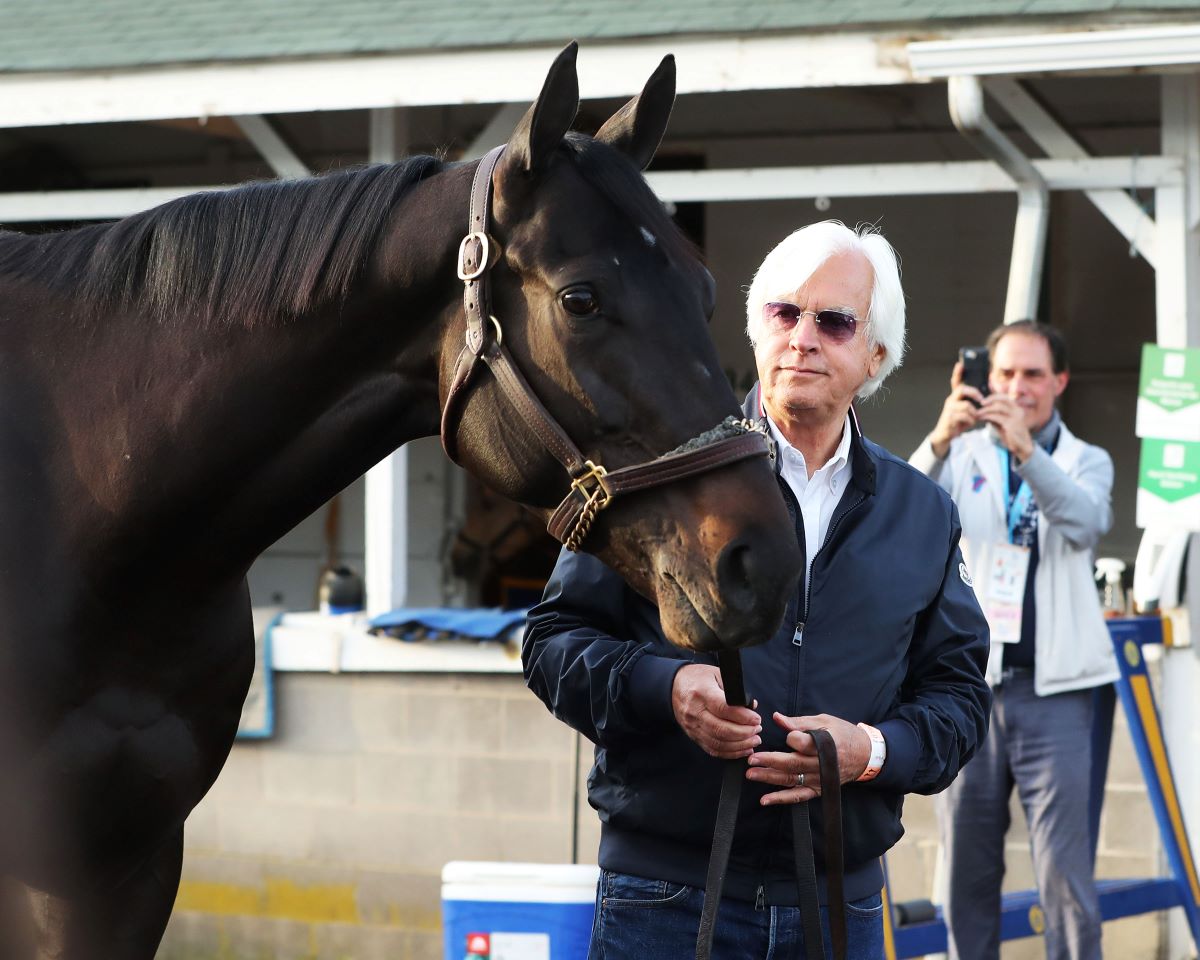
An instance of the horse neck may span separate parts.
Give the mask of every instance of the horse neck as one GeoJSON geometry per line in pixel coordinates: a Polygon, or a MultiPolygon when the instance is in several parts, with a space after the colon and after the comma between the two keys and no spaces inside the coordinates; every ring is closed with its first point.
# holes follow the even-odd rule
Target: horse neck
{"type": "Polygon", "coordinates": [[[96,348],[113,362],[77,410],[70,444],[77,474],[87,487],[86,498],[97,507],[92,521],[145,557],[171,540],[171,556],[204,564],[212,557],[228,558],[229,570],[243,569],[266,547],[388,453],[409,440],[438,432],[438,361],[446,322],[461,287],[455,279],[454,256],[466,219],[468,179],[453,169],[414,186],[398,203],[364,280],[343,300],[270,327],[207,329],[182,323],[148,330],[144,317],[112,317],[97,331],[88,354],[94,368],[96,348]]]}

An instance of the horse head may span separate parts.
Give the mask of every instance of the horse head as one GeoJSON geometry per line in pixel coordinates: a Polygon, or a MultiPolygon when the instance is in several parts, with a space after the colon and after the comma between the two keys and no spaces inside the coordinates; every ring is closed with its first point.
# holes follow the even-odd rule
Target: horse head
{"type": "MultiPolygon", "coordinates": [[[[713,279],[641,176],[661,141],[675,96],[674,60],[665,57],[641,93],[610,118],[593,138],[568,132],[579,105],[574,43],[558,55],[536,100],[495,162],[488,249],[478,252],[490,272],[490,306],[485,333],[502,343],[539,402],[589,462],[611,470],[655,459],[741,412],[706,328],[716,296],[713,279]]],[[[579,544],[619,572],[632,586],[657,603],[666,635],[678,645],[710,651],[765,641],[779,623],[802,564],[795,535],[767,457],[758,456],[616,499],[598,517],[579,544]]],[[[570,478],[525,409],[502,390],[497,378],[481,372],[460,395],[467,309],[447,329],[440,370],[441,397],[454,408],[442,433],[461,464],[499,491],[549,519],[570,489],[570,478]]]]}

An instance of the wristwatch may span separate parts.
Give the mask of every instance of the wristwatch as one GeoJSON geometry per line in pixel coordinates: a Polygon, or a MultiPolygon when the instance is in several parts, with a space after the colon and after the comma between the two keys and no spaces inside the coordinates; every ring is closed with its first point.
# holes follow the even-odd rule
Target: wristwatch
{"type": "Polygon", "coordinates": [[[858,723],[857,726],[866,732],[871,740],[871,753],[866,767],[862,774],[858,777],[856,782],[866,782],[872,780],[879,774],[886,759],[887,752],[885,739],[878,729],[865,723],[858,723]]]}

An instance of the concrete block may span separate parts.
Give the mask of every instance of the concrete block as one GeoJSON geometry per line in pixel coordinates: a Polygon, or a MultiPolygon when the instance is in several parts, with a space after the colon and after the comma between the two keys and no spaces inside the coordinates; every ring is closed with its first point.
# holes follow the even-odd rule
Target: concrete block
{"type": "Polygon", "coordinates": [[[281,749],[264,752],[262,759],[264,790],[267,800],[288,804],[323,806],[345,806],[354,803],[355,770],[356,757],[349,755],[295,752],[281,749]]]}
{"type": "Polygon", "coordinates": [[[403,674],[369,674],[354,676],[350,708],[357,741],[362,750],[373,753],[398,751],[408,746],[409,694],[411,685],[403,674]]]}
{"type": "Polygon", "coordinates": [[[493,755],[500,751],[502,742],[501,703],[499,696],[468,688],[475,685],[464,685],[468,690],[451,690],[449,695],[440,692],[430,692],[422,686],[411,691],[409,705],[409,724],[406,736],[407,749],[437,751],[452,750],[459,753],[475,755],[493,755]]]}
{"type": "Polygon", "coordinates": [[[441,885],[440,874],[397,873],[381,870],[371,871],[359,870],[356,877],[357,897],[360,914],[364,922],[371,925],[395,927],[410,931],[416,930],[434,932],[441,930],[441,885]]]}
{"type": "Polygon", "coordinates": [[[182,875],[182,880],[199,883],[232,885],[240,887],[262,887],[265,881],[266,871],[271,868],[262,859],[233,856],[225,852],[217,854],[189,853],[185,858],[182,875]]]}
{"type": "Polygon", "coordinates": [[[1006,842],[1010,844],[1015,843],[1023,843],[1027,845],[1029,841],[1028,827],[1024,811],[1017,792],[1014,788],[1009,804],[1010,826],[1006,836],[1006,842]]]}
{"type": "Polygon", "coordinates": [[[233,955],[239,960],[307,960],[311,956],[310,947],[313,930],[310,924],[300,921],[251,916],[228,916],[222,918],[223,952],[213,955],[222,958],[230,955],[230,946],[236,951],[233,955]]]}
{"type": "Polygon", "coordinates": [[[312,857],[316,860],[335,863],[352,863],[361,867],[410,873],[439,875],[444,862],[454,859],[497,859],[486,852],[481,856],[463,855],[457,825],[458,815],[452,811],[441,814],[399,811],[375,808],[354,808],[318,818],[313,826],[312,857]]]}
{"type": "Polygon", "coordinates": [[[579,759],[578,778],[578,802],[574,813],[578,837],[575,852],[575,859],[581,863],[596,863],[600,836],[600,822],[596,811],[590,806],[587,796],[587,778],[593,762],[593,751],[589,742],[584,741],[579,759]]]}
{"type": "Polygon", "coordinates": [[[1009,941],[1002,944],[1000,954],[1002,960],[1045,960],[1046,955],[1043,937],[1038,936],[1009,941]]]}
{"type": "Polygon", "coordinates": [[[406,835],[412,827],[395,811],[371,808],[354,807],[337,813],[325,812],[314,819],[311,852],[312,860],[326,864],[350,863],[363,867],[394,867],[404,870],[406,861],[406,835]]]}
{"type": "Polygon", "coordinates": [[[1036,885],[1028,843],[1015,843],[1010,841],[1006,843],[1005,852],[1006,871],[1002,888],[1005,892],[1033,889],[1036,885]]]}
{"type": "Polygon", "coordinates": [[[1110,789],[1115,786],[1142,786],[1144,782],[1122,707],[1118,704],[1114,722],[1113,738],[1110,753],[1106,785],[1110,789]]]}
{"type": "Polygon", "coordinates": [[[572,759],[577,734],[568,726],[555,718],[537,698],[527,692],[525,696],[503,700],[502,713],[502,748],[506,754],[511,755],[572,759]]]}
{"type": "Polygon", "coordinates": [[[217,804],[206,797],[188,816],[184,829],[185,849],[190,857],[192,851],[217,851],[220,847],[218,809],[217,804]]]}
{"type": "Polygon", "coordinates": [[[423,933],[409,933],[407,940],[407,951],[404,955],[404,960],[443,960],[443,945],[441,933],[435,934],[421,932],[423,933]]]}
{"type": "Polygon", "coordinates": [[[235,744],[214,784],[202,802],[220,807],[229,804],[240,806],[261,801],[265,796],[263,790],[261,760],[264,751],[261,744],[244,745],[235,744]]]}
{"type": "MultiPolygon", "coordinates": [[[[550,816],[554,812],[555,775],[565,776],[570,770],[569,763],[499,757],[476,757],[459,758],[456,762],[458,791],[455,807],[463,812],[507,814],[522,816],[550,816]]],[[[559,816],[566,817],[569,811],[561,806],[557,811],[559,816]]]]}
{"type": "Polygon", "coordinates": [[[474,777],[472,762],[466,764],[453,758],[410,753],[406,754],[361,754],[354,758],[354,778],[358,800],[363,806],[386,808],[398,811],[419,810],[435,813],[453,809],[458,801],[461,788],[460,777],[465,770],[466,775],[474,777]]]}
{"type": "Polygon", "coordinates": [[[358,747],[350,705],[353,686],[351,678],[330,674],[277,673],[277,735],[270,745],[271,749],[286,748],[300,752],[349,753],[358,747]]]}
{"type": "Polygon", "coordinates": [[[1165,944],[1162,934],[1163,924],[1161,914],[1144,914],[1104,923],[1102,935],[1102,951],[1104,956],[1126,960],[1156,960],[1164,954],[1160,951],[1165,944]]]}
{"type": "Polygon", "coordinates": [[[507,821],[503,827],[503,857],[508,860],[553,863],[570,863],[572,856],[571,844],[572,832],[569,818],[549,820],[529,820],[507,821]]]}
{"type": "Polygon", "coordinates": [[[395,928],[342,924],[323,924],[313,929],[311,953],[305,955],[305,960],[359,960],[395,960],[408,952],[410,936],[407,931],[395,928]]]}
{"type": "Polygon", "coordinates": [[[902,816],[906,837],[911,835],[918,839],[936,838],[938,834],[938,823],[936,813],[936,802],[934,797],[913,794],[905,797],[902,816]]]}
{"type": "Polygon", "coordinates": [[[1096,879],[1149,878],[1159,876],[1157,845],[1154,850],[1147,850],[1139,855],[1126,856],[1114,854],[1106,854],[1097,857],[1096,868],[1096,879]]]}
{"type": "Polygon", "coordinates": [[[1138,855],[1159,847],[1158,829],[1151,805],[1144,786],[1124,788],[1114,788],[1106,791],[1104,808],[1102,812],[1099,851],[1103,854],[1138,855]]]}
{"type": "Polygon", "coordinates": [[[936,846],[906,835],[887,855],[888,880],[893,901],[902,902],[907,900],[928,899],[932,896],[933,870],[936,857],[936,846]]]}
{"type": "Polygon", "coordinates": [[[198,960],[218,957],[222,948],[223,925],[221,917],[175,910],[169,920],[155,960],[198,960]]]}
{"type": "Polygon", "coordinates": [[[311,855],[314,825],[318,808],[295,804],[264,803],[240,807],[222,807],[219,812],[219,822],[221,849],[230,853],[257,856],[304,859],[311,855]]]}

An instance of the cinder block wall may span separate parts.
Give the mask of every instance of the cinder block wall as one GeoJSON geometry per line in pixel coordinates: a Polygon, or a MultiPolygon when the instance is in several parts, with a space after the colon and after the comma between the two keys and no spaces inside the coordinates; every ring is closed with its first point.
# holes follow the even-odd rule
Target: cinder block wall
{"type": "MultiPolygon", "coordinates": [[[[188,821],[183,884],[159,957],[163,960],[441,960],[440,871],[446,861],[463,859],[549,862],[594,862],[599,827],[583,793],[592,748],[549,715],[516,675],[320,674],[277,673],[277,737],[261,743],[238,743],[218,783],[188,821]]],[[[1153,875],[1158,857],[1158,835],[1119,710],[1097,869],[1101,877],[1153,875]]],[[[932,800],[912,796],[904,809],[907,835],[888,860],[894,899],[928,898],[933,887],[937,840],[932,800]]],[[[1105,925],[1105,954],[1125,960],[1150,960],[1158,956],[1160,917],[1152,915],[1105,925]]],[[[1023,817],[1015,803],[1008,853],[1008,889],[1032,886],[1023,817]]],[[[1005,945],[1003,960],[1043,957],[1039,940],[1005,945]]]]}
{"type": "Polygon", "coordinates": [[[431,960],[440,957],[440,870],[449,859],[570,862],[576,764],[575,735],[552,718],[516,676],[461,676],[406,674],[277,674],[277,737],[267,742],[237,744],[217,784],[187,822],[184,876],[175,912],[159,955],[164,960],[431,960]]]}

